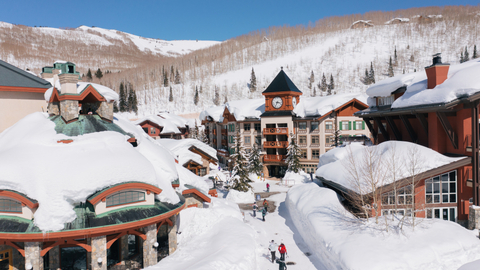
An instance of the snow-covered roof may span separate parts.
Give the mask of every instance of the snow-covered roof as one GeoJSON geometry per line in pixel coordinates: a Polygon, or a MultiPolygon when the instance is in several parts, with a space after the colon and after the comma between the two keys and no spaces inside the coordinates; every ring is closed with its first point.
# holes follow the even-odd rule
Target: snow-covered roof
{"type": "Polygon", "coordinates": [[[320,156],[316,175],[325,179],[336,183],[350,190],[361,193],[366,193],[367,179],[361,174],[361,170],[366,168],[364,162],[367,147],[374,155],[376,160],[374,169],[379,175],[383,173],[387,174],[380,186],[386,185],[392,183],[394,179],[398,180],[412,176],[410,172],[411,166],[408,165],[412,155],[412,151],[416,151],[417,168],[416,169],[417,174],[463,159],[468,157],[447,157],[429,148],[409,142],[397,141],[387,141],[375,146],[364,146],[360,144],[353,143],[345,147],[339,147],[331,150],[320,156]],[[351,173],[355,171],[349,160],[352,156],[360,176],[360,178],[353,181],[351,173]],[[393,177],[391,166],[387,164],[392,161],[392,156],[396,156],[394,158],[398,171],[397,176],[393,177]],[[357,180],[360,184],[356,185],[357,180]]]}
{"type": "Polygon", "coordinates": [[[213,158],[216,158],[216,151],[215,149],[200,141],[195,139],[184,139],[180,140],[168,139],[162,139],[158,140],[158,144],[159,143],[168,149],[178,157],[179,164],[183,165],[191,160],[199,164],[202,164],[202,157],[198,154],[188,150],[193,146],[204,152],[213,158]]]}
{"type": "Polygon", "coordinates": [[[357,24],[362,23],[369,25],[373,25],[371,22],[371,20],[359,20],[354,22],[353,21],[352,26],[357,24]]]}
{"type": "Polygon", "coordinates": [[[195,124],[194,122],[192,126],[192,119],[187,119],[183,117],[167,112],[162,112],[158,113],[158,115],[159,117],[167,120],[171,122],[180,128],[184,128],[188,125],[190,127],[194,126],[195,124]]]}
{"type": "Polygon", "coordinates": [[[227,102],[225,105],[229,112],[234,116],[237,121],[242,121],[246,119],[260,119],[260,115],[265,112],[265,101],[264,97],[259,99],[238,100],[227,102]]]}
{"type": "Polygon", "coordinates": [[[160,117],[156,115],[150,115],[133,122],[134,124],[139,125],[146,121],[149,121],[158,125],[159,126],[163,127],[161,134],[171,134],[169,133],[179,134],[181,133],[179,129],[178,128],[177,124],[169,120],[160,117]]]}
{"type": "Polygon", "coordinates": [[[383,80],[368,88],[366,93],[370,97],[383,97],[391,95],[394,91],[401,87],[406,87],[406,92],[399,98],[392,103],[391,108],[397,108],[433,104],[437,104],[446,103],[462,97],[467,97],[480,92],[480,80],[478,80],[478,74],[480,74],[480,59],[475,59],[464,63],[450,66],[448,73],[448,77],[446,81],[432,89],[427,89],[427,77],[425,71],[421,71],[413,73],[399,75],[394,77],[383,80]]]}
{"type": "MultiPolygon", "coordinates": [[[[80,94],[90,85],[97,90],[97,92],[103,96],[107,101],[108,102],[114,101],[118,101],[119,99],[119,95],[113,90],[105,86],[99,84],[87,82],[78,82],[77,85],[77,94],[80,94]]],[[[53,87],[51,87],[45,92],[44,97],[47,102],[49,101],[53,92],[53,87]]],[[[61,92],[61,85],[59,80],[55,80],[55,88],[59,91],[61,92]]],[[[53,78],[48,78],[50,79],[45,79],[48,81],[53,85],[53,78]]]]}
{"type": "Polygon", "coordinates": [[[384,23],[386,24],[390,24],[394,22],[395,21],[404,22],[408,22],[411,20],[407,18],[394,18],[390,20],[384,23]]]}
{"type": "Polygon", "coordinates": [[[301,97],[300,101],[296,107],[293,111],[298,117],[321,116],[331,111],[336,109],[341,106],[353,99],[356,99],[363,103],[367,104],[367,97],[365,94],[353,93],[345,93],[347,94],[342,94],[326,96],[316,97],[301,97]]]}
{"type": "Polygon", "coordinates": [[[127,132],[133,134],[137,140],[138,146],[134,147],[127,142],[128,136],[112,131],[92,133],[74,137],[70,137],[56,132],[54,123],[48,119],[48,115],[43,113],[34,113],[27,116],[0,134],[0,163],[3,167],[0,171],[0,189],[8,189],[23,193],[39,202],[39,207],[34,216],[34,224],[43,231],[54,231],[63,229],[66,222],[71,222],[76,216],[73,205],[86,201],[87,197],[97,191],[116,184],[133,181],[139,181],[154,185],[162,189],[162,193],[158,197],[161,201],[175,203],[180,200],[170,183],[179,178],[174,158],[165,147],[157,144],[139,127],[134,125],[126,119],[115,117],[114,122],[127,132]],[[64,139],[72,139],[73,143],[65,144],[56,142],[64,139]],[[24,170],[27,163],[29,170],[24,170]]]}
{"type": "Polygon", "coordinates": [[[215,122],[219,122],[223,121],[223,116],[222,116],[225,109],[225,105],[219,105],[221,106],[217,106],[211,107],[201,112],[199,117],[201,121],[206,120],[207,120],[208,117],[211,117],[215,122]]]}

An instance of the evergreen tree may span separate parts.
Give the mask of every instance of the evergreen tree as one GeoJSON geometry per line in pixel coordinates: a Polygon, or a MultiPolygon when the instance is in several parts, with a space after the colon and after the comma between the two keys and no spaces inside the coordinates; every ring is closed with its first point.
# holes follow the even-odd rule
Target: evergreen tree
{"type": "Polygon", "coordinates": [[[311,74],[309,80],[308,88],[311,89],[312,89],[312,86],[314,82],[314,73],[312,69],[311,74]]]}
{"type": "Polygon", "coordinates": [[[115,113],[119,112],[118,106],[116,100],[113,104],[113,112],[115,113]]]}
{"type": "Polygon", "coordinates": [[[394,65],[397,66],[398,64],[398,62],[396,46],[395,45],[394,56],[394,65]]]}
{"type": "Polygon", "coordinates": [[[246,157],[244,146],[242,145],[241,138],[240,134],[237,128],[237,132],[235,140],[235,153],[230,156],[233,164],[232,176],[233,180],[233,189],[243,192],[247,192],[251,187],[248,182],[252,182],[251,181],[248,176],[248,172],[246,164],[247,161],[245,155],[246,157]]]}
{"type": "Polygon", "coordinates": [[[91,68],[89,68],[86,76],[88,81],[91,81],[92,79],[92,73],[90,69],[91,68]]]}
{"type": "Polygon", "coordinates": [[[169,102],[173,102],[173,97],[172,88],[170,85],[169,94],[169,102]]]}
{"type": "Polygon", "coordinates": [[[461,63],[465,62],[464,59],[463,51],[461,51],[460,59],[460,63],[461,63]]]}
{"type": "Polygon", "coordinates": [[[416,61],[415,60],[413,53],[410,57],[409,61],[412,62],[416,61]]]}
{"type": "Polygon", "coordinates": [[[253,67],[252,69],[250,81],[250,85],[249,86],[250,92],[255,92],[257,88],[257,85],[255,73],[253,67]]]}
{"type": "Polygon", "coordinates": [[[218,106],[220,103],[220,97],[217,86],[215,86],[214,96],[214,100],[213,101],[216,106],[218,106]]]}
{"type": "Polygon", "coordinates": [[[178,69],[176,69],[175,78],[175,84],[180,84],[180,75],[178,71],[178,69]]]}
{"type": "Polygon", "coordinates": [[[163,81],[164,87],[168,87],[169,86],[168,73],[166,70],[163,74],[163,81]]]}
{"type": "Polygon", "coordinates": [[[293,133],[290,134],[291,139],[290,143],[287,149],[288,149],[286,160],[287,166],[287,171],[290,171],[298,174],[301,169],[300,160],[300,150],[298,146],[295,141],[295,139],[293,133]]]}
{"type": "Polygon", "coordinates": [[[339,146],[340,142],[341,132],[338,126],[338,121],[336,113],[335,112],[334,121],[334,143],[335,147],[339,146]]]}
{"type": "Polygon", "coordinates": [[[138,111],[138,104],[136,94],[134,89],[133,88],[132,84],[129,84],[129,90],[127,106],[129,112],[133,112],[137,113],[138,111]]]}
{"type": "Polygon", "coordinates": [[[99,67],[95,74],[96,78],[101,79],[103,76],[103,74],[101,70],[100,69],[99,67]]]}
{"type": "Polygon", "coordinates": [[[127,111],[127,97],[125,89],[124,84],[123,82],[120,83],[119,92],[119,110],[120,112],[124,112],[127,111]]]}
{"type": "Polygon", "coordinates": [[[255,143],[252,148],[252,150],[248,158],[248,169],[250,173],[254,173],[257,175],[261,175],[261,174],[263,170],[263,165],[261,161],[260,153],[260,149],[258,148],[256,143],[255,143]]]}
{"type": "Polygon", "coordinates": [[[313,91],[313,95],[315,98],[316,94],[316,88],[314,85],[313,91]]]}
{"type": "Polygon", "coordinates": [[[390,57],[388,69],[387,74],[388,77],[393,77],[394,75],[393,67],[392,62],[392,58],[390,57]]]}
{"type": "Polygon", "coordinates": [[[170,82],[174,82],[174,78],[175,74],[174,69],[172,64],[170,72],[170,80],[169,78],[170,82]]]}
{"type": "Polygon", "coordinates": [[[371,65],[369,75],[369,80],[370,84],[374,84],[375,82],[375,76],[373,67],[373,63],[371,61],[371,65]]]}
{"type": "Polygon", "coordinates": [[[474,59],[478,58],[477,49],[476,50],[476,45],[474,45],[473,56],[472,54],[472,59],[474,59]]]}
{"type": "Polygon", "coordinates": [[[195,88],[194,103],[196,105],[198,104],[199,100],[199,95],[197,85],[195,88]]]}
{"type": "Polygon", "coordinates": [[[467,46],[465,46],[464,59],[463,58],[464,62],[465,62],[470,60],[469,55],[467,48],[467,46]]]}
{"type": "Polygon", "coordinates": [[[322,92],[322,96],[327,90],[328,86],[327,86],[325,74],[323,72],[321,81],[318,85],[319,88],[322,92]]]}
{"type": "Polygon", "coordinates": [[[366,85],[369,85],[370,84],[368,70],[369,69],[365,69],[365,73],[364,77],[361,78],[361,82],[366,85]]]}
{"type": "Polygon", "coordinates": [[[334,81],[332,73],[330,77],[330,82],[327,87],[328,89],[328,95],[331,95],[332,94],[332,90],[334,90],[335,86],[334,81]]]}

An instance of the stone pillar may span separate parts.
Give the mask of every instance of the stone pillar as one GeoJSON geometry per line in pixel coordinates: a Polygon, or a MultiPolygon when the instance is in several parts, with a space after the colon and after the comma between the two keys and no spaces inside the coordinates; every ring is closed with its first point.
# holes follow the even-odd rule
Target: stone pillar
{"type": "Polygon", "coordinates": [[[472,205],[471,204],[469,208],[469,212],[468,229],[471,230],[476,229],[480,229],[480,207],[472,205]]]}
{"type": "Polygon", "coordinates": [[[97,237],[92,237],[91,240],[91,269],[94,270],[106,270],[107,268],[107,255],[106,242],[107,244],[106,236],[99,236],[97,237]],[[97,262],[101,258],[101,263],[97,262]]]}
{"type": "Polygon", "coordinates": [[[64,101],[60,101],[60,114],[64,119],[64,120],[68,122],[69,121],[78,118],[79,114],[78,113],[79,109],[78,105],[78,101],[74,100],[62,100],[64,101]]]}
{"type": "Polygon", "coordinates": [[[122,265],[126,263],[124,261],[128,259],[129,255],[128,242],[128,235],[124,235],[118,240],[116,240],[121,242],[119,242],[120,250],[120,260],[122,263],[122,265]]]}
{"type": "Polygon", "coordinates": [[[176,251],[177,247],[177,218],[178,214],[173,216],[169,219],[172,221],[172,226],[169,226],[168,231],[169,229],[168,235],[169,251],[169,255],[173,254],[176,251]]]}
{"type": "Polygon", "coordinates": [[[97,108],[97,113],[100,117],[113,121],[113,102],[110,103],[106,102],[100,102],[100,105],[98,109],[97,108]]]}
{"type": "Polygon", "coordinates": [[[59,246],[55,246],[48,252],[49,256],[49,264],[50,264],[49,268],[52,269],[60,269],[60,248],[59,246]]]}
{"type": "Polygon", "coordinates": [[[34,270],[43,270],[43,257],[40,255],[42,243],[40,242],[25,242],[25,269],[29,269],[31,264],[31,269],[34,270]]]}
{"type": "Polygon", "coordinates": [[[145,268],[149,266],[155,265],[157,262],[157,249],[153,246],[157,239],[156,236],[156,224],[153,224],[143,228],[143,231],[147,237],[147,238],[143,243],[143,267],[145,268]]]}

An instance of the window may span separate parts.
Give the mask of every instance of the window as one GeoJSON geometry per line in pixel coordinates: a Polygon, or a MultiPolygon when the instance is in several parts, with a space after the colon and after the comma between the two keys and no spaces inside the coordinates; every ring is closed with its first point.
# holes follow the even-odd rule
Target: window
{"type": "Polygon", "coordinates": [[[456,207],[447,207],[443,208],[427,208],[426,211],[426,217],[429,218],[435,218],[452,221],[455,222],[456,220],[456,207]]]}
{"type": "Polygon", "coordinates": [[[325,129],[328,130],[332,130],[333,128],[333,122],[329,121],[325,122],[325,129]]]}
{"type": "Polygon", "coordinates": [[[229,143],[235,143],[235,139],[233,135],[229,135],[228,137],[229,139],[229,143]]]}
{"type": "Polygon", "coordinates": [[[313,149],[311,150],[312,152],[312,159],[319,159],[319,149],[313,149]]]}
{"type": "Polygon", "coordinates": [[[334,136],[328,136],[326,137],[325,138],[325,142],[327,147],[328,147],[334,144],[335,143],[335,139],[334,136]]]}
{"type": "Polygon", "coordinates": [[[144,130],[144,132],[148,134],[148,127],[141,128],[144,130]]]}
{"type": "Polygon", "coordinates": [[[311,132],[318,132],[319,128],[318,130],[319,126],[319,123],[315,121],[312,121],[310,124],[311,128],[311,132]]]}
{"type": "Polygon", "coordinates": [[[261,136],[256,136],[255,139],[255,143],[258,145],[262,144],[261,143],[261,136]]]}
{"type": "Polygon", "coordinates": [[[244,144],[246,145],[250,145],[251,143],[251,137],[249,136],[245,136],[244,139],[244,144]]]}
{"type": "Polygon", "coordinates": [[[303,170],[306,173],[315,173],[316,169],[317,169],[317,165],[311,164],[304,164],[303,166],[302,164],[303,170]]]}
{"type": "Polygon", "coordinates": [[[251,129],[251,124],[249,123],[245,123],[243,124],[244,128],[244,131],[250,131],[251,129]]]}
{"type": "Polygon", "coordinates": [[[261,130],[261,124],[259,123],[255,123],[254,126],[255,131],[260,132],[261,130]]]}
{"type": "Polygon", "coordinates": [[[228,124],[228,131],[231,132],[235,132],[235,124],[228,124]]]}
{"type": "Polygon", "coordinates": [[[307,143],[307,136],[299,136],[299,145],[306,145],[307,143]]]}
{"type": "Polygon", "coordinates": [[[318,145],[319,143],[319,136],[311,136],[311,141],[312,145],[318,145]]]}
{"type": "Polygon", "coordinates": [[[302,149],[301,151],[300,149],[300,158],[305,159],[307,158],[307,150],[306,149],[302,149]]]}
{"type": "Polygon", "coordinates": [[[142,201],[146,200],[145,199],[145,192],[135,191],[125,191],[123,192],[119,192],[110,196],[109,195],[106,199],[106,206],[108,207],[113,206],[130,203],[142,201]]]}
{"type": "Polygon", "coordinates": [[[395,191],[393,191],[386,193],[382,194],[382,205],[395,205],[395,201],[398,205],[408,205],[412,204],[412,200],[413,196],[412,187],[410,186],[405,186],[407,187],[398,188],[396,192],[397,197],[396,195],[395,197],[395,191]]]}
{"type": "Polygon", "coordinates": [[[156,132],[156,128],[155,127],[151,127],[150,130],[151,134],[155,134],[156,132]]]}
{"type": "Polygon", "coordinates": [[[447,173],[425,180],[426,198],[426,204],[433,203],[457,203],[456,192],[456,171],[452,171],[447,173]]]}
{"type": "Polygon", "coordinates": [[[377,97],[378,105],[379,106],[390,105],[392,104],[394,100],[394,96],[392,95],[385,97],[377,97]]]}
{"type": "Polygon", "coordinates": [[[340,130],[350,130],[351,128],[350,129],[351,125],[351,122],[349,121],[341,121],[340,124],[340,130]]]}
{"type": "Polygon", "coordinates": [[[206,174],[206,168],[201,168],[200,167],[199,176],[205,176],[206,174]]]}
{"type": "Polygon", "coordinates": [[[299,130],[306,130],[307,124],[306,122],[299,122],[298,124],[299,130]]]}
{"type": "Polygon", "coordinates": [[[363,121],[355,121],[354,130],[363,130],[365,129],[365,125],[363,121]]]}
{"type": "Polygon", "coordinates": [[[4,198],[5,199],[0,199],[0,212],[11,212],[22,213],[22,208],[21,203],[15,200],[8,199],[4,198]]]}

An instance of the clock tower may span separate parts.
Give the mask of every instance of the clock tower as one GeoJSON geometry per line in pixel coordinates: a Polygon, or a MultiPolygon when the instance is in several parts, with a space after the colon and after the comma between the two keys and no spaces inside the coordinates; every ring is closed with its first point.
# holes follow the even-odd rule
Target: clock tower
{"type": "Polygon", "coordinates": [[[295,85],[285,73],[282,69],[262,94],[265,96],[265,113],[261,116],[288,115],[292,115],[292,111],[300,101],[300,96],[302,93],[295,85]]]}

